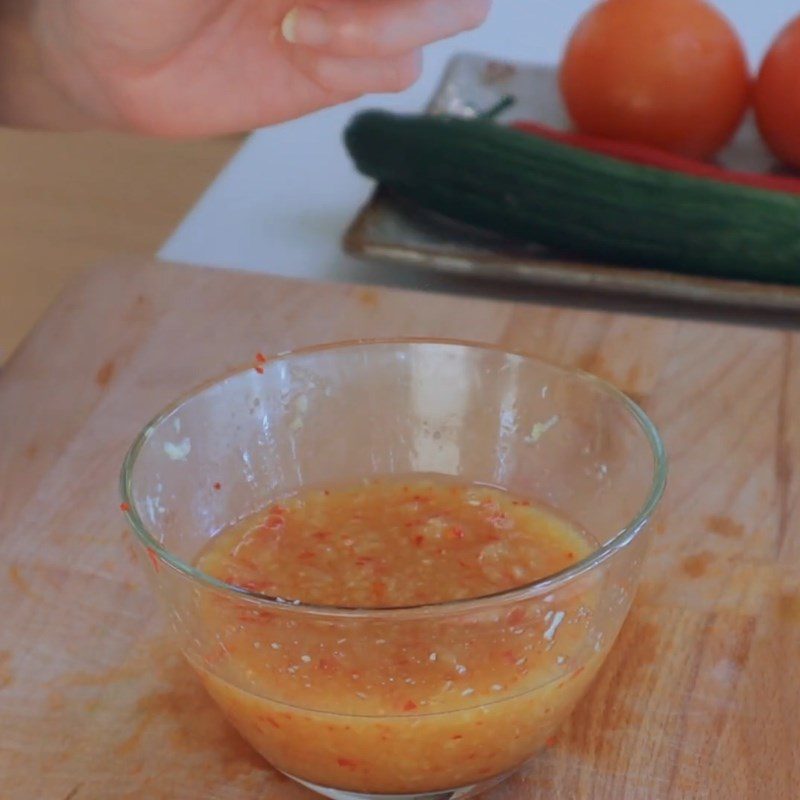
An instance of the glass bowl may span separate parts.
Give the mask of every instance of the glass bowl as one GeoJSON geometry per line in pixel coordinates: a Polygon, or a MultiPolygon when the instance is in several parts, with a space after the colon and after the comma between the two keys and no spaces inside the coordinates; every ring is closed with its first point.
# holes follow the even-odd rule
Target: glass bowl
{"type": "Polygon", "coordinates": [[[121,477],[123,508],[141,547],[142,558],[185,656],[229,721],[275,768],[321,794],[339,800],[390,798],[445,800],[472,796],[518,769],[542,747],[572,711],[604,661],[629,610],[648,540],[647,523],[664,490],[667,463],[659,435],[643,411],[615,388],[592,376],[494,347],[451,341],[388,340],[340,343],[283,354],[208,384],[166,409],[143,429],[126,456],[121,477]],[[436,474],[499,487],[542,504],[585,532],[596,545],[590,555],[558,573],[496,595],[408,608],[349,608],[312,606],[229,586],[192,566],[200,550],[221,529],[304,487],[415,473],[436,474]],[[347,688],[342,669],[386,687],[418,682],[414,695],[422,700],[401,709],[347,688]],[[252,632],[252,652],[228,650],[223,627],[233,620],[240,631],[252,632]],[[488,663],[497,677],[492,685],[469,686],[469,665],[488,663]]]}

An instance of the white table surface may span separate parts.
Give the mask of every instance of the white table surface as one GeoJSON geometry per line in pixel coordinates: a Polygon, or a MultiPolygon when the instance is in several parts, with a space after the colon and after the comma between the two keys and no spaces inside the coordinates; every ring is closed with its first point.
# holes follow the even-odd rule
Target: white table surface
{"type": "MultiPolygon", "coordinates": [[[[203,265],[245,269],[296,277],[365,282],[433,289],[465,290],[465,279],[427,274],[401,266],[362,262],[344,255],[339,247],[342,232],[370,192],[372,184],[354,171],[342,144],[342,129],[357,109],[376,106],[409,111],[421,110],[434,89],[450,56],[456,52],[479,52],[503,58],[555,64],[569,31],[580,14],[593,3],[589,0],[497,0],[487,23],[482,28],[427,48],[423,75],[418,84],[400,95],[370,96],[348,104],[254,133],[196,204],[158,254],[165,259],[203,265]]],[[[716,5],[731,19],[743,37],[751,62],[757,64],[773,36],[800,8],[788,0],[719,0],[716,5]]]]}

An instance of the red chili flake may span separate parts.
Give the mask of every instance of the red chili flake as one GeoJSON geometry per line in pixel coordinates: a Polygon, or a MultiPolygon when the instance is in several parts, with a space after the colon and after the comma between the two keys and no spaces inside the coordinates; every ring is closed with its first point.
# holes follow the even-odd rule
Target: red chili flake
{"type": "Polygon", "coordinates": [[[555,736],[550,736],[546,741],[546,746],[550,748],[554,747],[557,743],[559,739],[555,736]]]}
{"type": "Polygon", "coordinates": [[[575,558],[574,552],[570,551],[565,554],[567,558],[571,560],[575,558]]]}
{"type": "Polygon", "coordinates": [[[416,535],[413,540],[415,546],[420,547],[423,545],[425,540],[423,535],[419,534],[421,535],[416,535]]]}
{"type": "Polygon", "coordinates": [[[264,521],[263,526],[268,529],[274,529],[282,527],[286,523],[283,517],[279,515],[271,515],[264,521]]]}
{"type": "Polygon", "coordinates": [[[510,663],[516,663],[517,658],[512,650],[507,650],[500,653],[503,659],[510,663]]]}
{"type": "Polygon", "coordinates": [[[213,651],[204,656],[205,663],[210,666],[214,666],[220,663],[229,654],[226,650],[220,646],[213,651]]]}
{"type": "Polygon", "coordinates": [[[467,569],[471,568],[472,565],[468,563],[462,559],[458,559],[457,562],[462,568],[467,569]]]}
{"type": "Polygon", "coordinates": [[[414,702],[415,701],[408,699],[403,706],[403,711],[411,711],[417,709],[418,705],[414,702]]]}
{"type": "Polygon", "coordinates": [[[264,718],[267,722],[275,728],[280,730],[280,726],[278,722],[274,720],[271,716],[265,714],[264,718]]]}
{"type": "MultiPolygon", "coordinates": [[[[228,582],[233,584],[239,588],[249,591],[259,593],[264,593],[276,586],[273,583],[268,581],[252,580],[229,580],[228,582]]],[[[262,615],[271,617],[273,615],[266,612],[261,612],[262,615]]]]}
{"type": "Polygon", "coordinates": [[[326,489],[322,491],[325,496],[329,496],[330,494],[330,490],[326,489]]]}
{"type": "Polygon", "coordinates": [[[255,360],[258,364],[262,364],[266,363],[267,359],[261,352],[257,352],[255,356],[255,360]]]}
{"type": "Polygon", "coordinates": [[[353,768],[357,767],[359,763],[357,760],[343,757],[337,758],[337,763],[340,767],[353,768]]]}
{"type": "Polygon", "coordinates": [[[131,508],[129,504],[126,502],[122,502],[120,505],[120,510],[124,512],[129,512],[131,508]]]}
{"type": "Polygon", "coordinates": [[[507,624],[513,626],[517,625],[524,620],[526,615],[525,610],[521,607],[516,607],[507,615],[506,620],[507,624]]]}
{"type": "Polygon", "coordinates": [[[327,673],[334,673],[338,671],[338,665],[335,661],[323,657],[318,659],[317,666],[318,670],[327,673]]]}
{"type": "MultiPolygon", "coordinates": [[[[240,609],[237,614],[237,619],[243,622],[265,622],[271,620],[274,615],[272,613],[259,609],[254,608],[250,609],[240,609]]],[[[262,589],[257,588],[252,591],[262,592],[262,589]]]]}
{"type": "Polygon", "coordinates": [[[366,556],[360,556],[355,559],[355,564],[359,566],[364,566],[374,561],[374,558],[366,556]]]}
{"type": "Polygon", "coordinates": [[[221,488],[221,483],[219,482],[215,482],[213,485],[213,489],[217,491],[219,491],[221,488]]]}
{"type": "Polygon", "coordinates": [[[380,598],[385,595],[386,589],[385,581],[377,580],[372,582],[372,590],[375,595],[380,598]]]}
{"type": "Polygon", "coordinates": [[[307,560],[315,558],[316,554],[312,551],[306,550],[300,553],[298,557],[303,560],[307,560]]]}
{"type": "Polygon", "coordinates": [[[313,538],[323,541],[327,539],[332,535],[330,531],[318,531],[313,534],[313,538]]]}
{"type": "Polygon", "coordinates": [[[150,561],[155,571],[159,572],[160,568],[160,564],[157,556],[155,552],[152,548],[147,548],[147,554],[150,561]]]}
{"type": "Polygon", "coordinates": [[[464,538],[465,534],[463,529],[455,525],[450,531],[450,535],[452,538],[460,540],[464,538]]]}
{"type": "Polygon", "coordinates": [[[256,365],[255,364],[254,369],[258,374],[262,374],[264,373],[264,369],[261,365],[256,365]]]}
{"type": "Polygon", "coordinates": [[[574,672],[572,676],[573,678],[578,676],[579,675],[584,671],[585,667],[586,666],[581,666],[574,672]]]}
{"type": "Polygon", "coordinates": [[[459,734],[457,734],[450,737],[453,740],[459,740],[463,738],[463,735],[459,734]]]}

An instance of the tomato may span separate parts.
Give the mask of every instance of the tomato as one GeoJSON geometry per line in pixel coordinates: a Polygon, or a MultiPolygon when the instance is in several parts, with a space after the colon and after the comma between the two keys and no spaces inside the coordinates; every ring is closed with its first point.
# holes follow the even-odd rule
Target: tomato
{"type": "Polygon", "coordinates": [[[754,101],[757,123],[763,138],[770,149],[777,158],[794,167],[800,167],[800,16],[788,24],[777,37],[763,60],[755,86],[754,101]]]}
{"type": "Polygon", "coordinates": [[[559,74],[561,92],[573,122],[584,133],[640,143],[694,158],[709,158],[728,142],[740,123],[749,101],[750,81],[746,59],[739,37],[725,18],[704,0],[605,0],[586,13],[572,33],[564,53],[559,74]]]}

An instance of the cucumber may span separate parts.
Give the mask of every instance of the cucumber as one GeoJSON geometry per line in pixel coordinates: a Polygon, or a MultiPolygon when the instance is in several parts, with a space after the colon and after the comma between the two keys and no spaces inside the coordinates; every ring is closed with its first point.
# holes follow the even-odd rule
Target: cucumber
{"type": "Polygon", "coordinates": [[[382,111],[366,111],[353,118],[345,132],[345,144],[359,171],[381,182],[420,206],[524,243],[538,243],[582,257],[690,273],[773,282],[800,283],[800,195],[738,185],[620,160],[502,126],[486,120],[424,115],[399,115],[382,111]]]}

